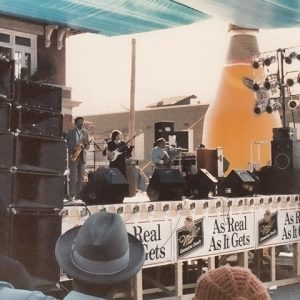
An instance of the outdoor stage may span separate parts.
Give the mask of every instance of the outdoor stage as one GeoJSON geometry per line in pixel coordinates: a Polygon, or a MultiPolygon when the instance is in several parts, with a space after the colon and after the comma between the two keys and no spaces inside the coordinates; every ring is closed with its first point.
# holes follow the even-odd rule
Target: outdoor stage
{"type": "Polygon", "coordinates": [[[183,281],[184,267],[197,269],[198,274],[202,272],[199,266],[199,261],[204,262],[204,268],[210,269],[227,262],[243,266],[251,267],[252,271],[269,285],[279,286],[297,282],[300,271],[299,246],[300,236],[300,206],[298,194],[258,196],[230,198],[224,197],[216,197],[199,200],[184,199],[180,201],[169,201],[149,202],[146,193],[139,193],[134,197],[125,199],[123,204],[85,206],[84,203],[75,203],[70,206],[65,206],[63,210],[62,232],[81,224],[92,214],[102,210],[120,214],[127,224],[127,230],[143,242],[146,252],[146,259],[143,271],[139,273],[136,279],[138,283],[135,291],[136,299],[143,299],[141,295],[147,293],[142,287],[142,275],[147,268],[173,265],[175,269],[175,283],[167,288],[156,282],[158,289],[164,289],[168,296],[183,295],[186,286],[183,281]],[[269,270],[266,277],[265,270],[269,270]],[[282,249],[291,249],[286,252],[282,249]]]}

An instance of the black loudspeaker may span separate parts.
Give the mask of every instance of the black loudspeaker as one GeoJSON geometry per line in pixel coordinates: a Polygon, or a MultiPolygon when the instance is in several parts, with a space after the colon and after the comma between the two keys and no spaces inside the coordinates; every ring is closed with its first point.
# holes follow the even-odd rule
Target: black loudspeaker
{"type": "Polygon", "coordinates": [[[13,98],[13,92],[14,72],[14,67],[15,63],[14,60],[2,59],[0,59],[0,98],[9,100],[13,98]]]}
{"type": "Polygon", "coordinates": [[[59,212],[61,210],[48,210],[46,209],[38,210],[27,208],[22,208],[14,207],[7,211],[6,214],[1,216],[1,224],[6,230],[6,234],[0,236],[3,253],[21,262],[26,268],[32,276],[56,282],[59,282],[60,269],[56,261],[55,254],[55,245],[57,240],[61,234],[61,227],[62,221],[59,212]]]}
{"type": "Polygon", "coordinates": [[[111,168],[99,167],[94,173],[89,175],[89,181],[86,185],[81,192],[80,197],[84,201],[89,205],[100,204],[118,204],[123,203],[124,197],[128,195],[128,182],[124,175],[116,168],[111,168]]]}
{"type": "Polygon", "coordinates": [[[14,145],[14,134],[11,132],[5,131],[7,132],[0,132],[0,142],[1,146],[0,149],[0,168],[7,169],[11,168],[13,166],[14,162],[14,151],[13,153],[14,145]]]}
{"type": "Polygon", "coordinates": [[[11,110],[12,106],[11,103],[7,102],[2,102],[1,100],[0,107],[0,130],[10,130],[11,126],[11,110]]]}
{"type": "Polygon", "coordinates": [[[185,180],[181,173],[179,169],[155,169],[154,173],[150,179],[148,188],[147,189],[147,194],[150,200],[153,201],[178,200],[181,200],[185,193],[185,180]]]}
{"type": "Polygon", "coordinates": [[[174,134],[176,137],[176,145],[178,148],[189,149],[188,136],[188,131],[175,131],[174,134]]]}
{"type": "Polygon", "coordinates": [[[18,170],[25,170],[48,173],[60,174],[64,174],[66,167],[66,141],[62,139],[52,138],[48,137],[44,137],[22,134],[18,134],[15,139],[16,139],[15,154],[15,165],[18,170]]]}
{"type": "Polygon", "coordinates": [[[219,194],[231,197],[249,196],[258,193],[260,188],[259,180],[254,174],[247,170],[232,170],[229,174],[224,180],[220,186],[220,190],[219,194]]]}
{"type": "Polygon", "coordinates": [[[297,128],[284,127],[282,128],[273,128],[273,140],[295,140],[297,136],[296,129],[297,128]]]}
{"type": "Polygon", "coordinates": [[[63,175],[50,174],[46,174],[34,172],[15,170],[0,170],[0,182],[1,186],[0,193],[0,199],[4,202],[6,207],[10,205],[14,205],[20,207],[45,208],[63,208],[64,190],[64,181],[65,179],[63,175]]]}
{"type": "Polygon", "coordinates": [[[277,169],[280,170],[289,170],[291,171],[296,170],[300,170],[300,140],[295,140],[283,139],[281,140],[274,140],[271,142],[272,160],[272,166],[277,169]]]}
{"type": "Polygon", "coordinates": [[[57,112],[60,112],[62,107],[62,89],[63,88],[48,84],[44,84],[18,79],[15,83],[15,99],[16,103],[25,106],[46,110],[57,112]]]}
{"type": "Polygon", "coordinates": [[[174,135],[174,122],[168,121],[160,121],[162,122],[157,122],[154,124],[155,132],[155,141],[159,138],[164,138],[168,141],[169,134],[170,135],[174,135]]]}
{"type": "Polygon", "coordinates": [[[259,179],[261,184],[261,193],[266,195],[275,194],[289,194],[300,193],[300,171],[284,170],[277,169],[273,166],[264,166],[259,170],[254,172],[259,179]]]}
{"type": "Polygon", "coordinates": [[[213,176],[205,169],[201,169],[195,174],[191,175],[187,177],[186,195],[191,197],[194,199],[198,199],[207,198],[210,194],[215,195],[218,182],[218,180],[213,176]]]}
{"type": "Polygon", "coordinates": [[[56,137],[62,138],[63,114],[29,108],[22,106],[15,106],[12,111],[12,121],[11,123],[13,132],[14,131],[28,134],[45,136],[56,137]]]}

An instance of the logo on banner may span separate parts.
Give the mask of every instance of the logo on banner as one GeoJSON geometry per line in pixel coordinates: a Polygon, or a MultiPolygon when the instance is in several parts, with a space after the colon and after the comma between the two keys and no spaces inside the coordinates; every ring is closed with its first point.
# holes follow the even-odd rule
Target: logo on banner
{"type": "Polygon", "coordinates": [[[278,212],[271,214],[270,210],[266,210],[264,214],[263,220],[259,220],[258,225],[258,244],[260,244],[278,235],[278,212]]]}
{"type": "Polygon", "coordinates": [[[180,258],[190,253],[203,246],[203,218],[194,221],[191,216],[187,216],[184,221],[184,226],[178,229],[176,233],[177,241],[177,254],[178,258],[180,258]]]}

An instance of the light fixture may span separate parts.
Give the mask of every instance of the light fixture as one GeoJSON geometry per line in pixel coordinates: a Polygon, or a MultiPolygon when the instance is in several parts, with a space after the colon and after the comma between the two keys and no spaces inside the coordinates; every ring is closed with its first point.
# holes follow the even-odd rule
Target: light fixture
{"type": "Polygon", "coordinates": [[[276,111],[280,109],[281,109],[281,104],[279,102],[275,101],[272,99],[271,98],[268,102],[268,103],[266,107],[266,112],[269,113],[273,113],[271,112],[276,111]]]}
{"type": "Polygon", "coordinates": [[[276,57],[275,56],[271,56],[266,58],[265,58],[263,62],[264,67],[265,66],[269,66],[276,61],[276,57]]]}
{"type": "Polygon", "coordinates": [[[292,78],[288,78],[286,81],[286,85],[289,87],[291,87],[296,83],[300,83],[300,72],[297,76],[297,77],[292,78]]]}
{"type": "Polygon", "coordinates": [[[258,58],[260,59],[254,59],[252,63],[252,66],[254,69],[258,69],[262,64],[263,66],[264,59],[262,58],[258,58]]]}
{"type": "Polygon", "coordinates": [[[273,89],[277,87],[277,81],[273,79],[274,80],[271,80],[267,77],[264,82],[263,86],[268,90],[273,89]]]}
{"type": "Polygon", "coordinates": [[[261,101],[257,101],[255,106],[254,109],[254,113],[258,115],[266,111],[266,101],[264,100],[259,100],[261,101]]]}
{"type": "Polygon", "coordinates": [[[258,82],[253,82],[252,88],[254,91],[258,91],[259,89],[263,87],[262,84],[256,83],[258,82]]]}
{"type": "Polygon", "coordinates": [[[297,56],[296,52],[292,51],[294,52],[292,52],[287,56],[286,56],[284,60],[286,64],[291,64],[294,58],[295,59],[297,56]]]}
{"type": "Polygon", "coordinates": [[[290,101],[289,99],[288,106],[290,110],[294,110],[298,107],[299,107],[300,102],[298,101],[300,100],[291,99],[290,101]]]}

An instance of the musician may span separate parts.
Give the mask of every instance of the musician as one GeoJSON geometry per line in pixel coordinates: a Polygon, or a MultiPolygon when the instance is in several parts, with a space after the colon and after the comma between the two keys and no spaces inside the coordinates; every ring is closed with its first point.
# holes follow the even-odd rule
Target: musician
{"type": "Polygon", "coordinates": [[[66,135],[67,145],[69,156],[70,183],[69,195],[71,198],[80,199],[80,193],[82,189],[83,178],[86,161],[86,152],[89,148],[89,137],[87,131],[83,128],[84,122],[84,117],[76,117],[75,120],[75,127],[69,130],[66,135]]]}
{"type": "Polygon", "coordinates": [[[157,168],[163,168],[170,167],[171,162],[170,157],[168,153],[165,148],[165,139],[163,138],[158,138],[156,141],[156,146],[152,149],[151,156],[152,164],[154,169],[157,168]]]}
{"type": "Polygon", "coordinates": [[[109,163],[109,167],[114,168],[118,168],[123,175],[127,178],[126,171],[126,158],[127,158],[131,157],[131,153],[134,147],[135,146],[129,146],[126,142],[122,140],[122,132],[118,130],[113,130],[111,133],[111,139],[112,140],[107,143],[107,152],[106,150],[108,160],[110,161],[109,163]]]}

